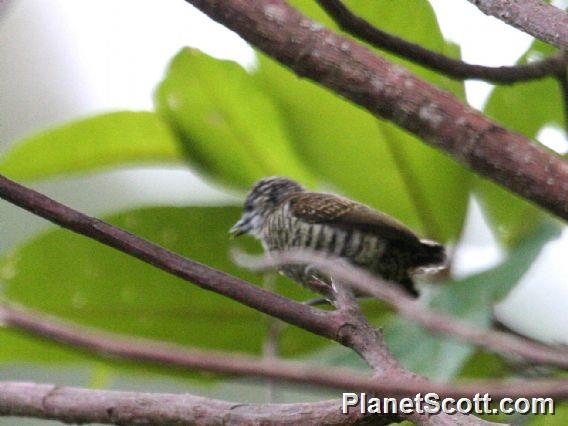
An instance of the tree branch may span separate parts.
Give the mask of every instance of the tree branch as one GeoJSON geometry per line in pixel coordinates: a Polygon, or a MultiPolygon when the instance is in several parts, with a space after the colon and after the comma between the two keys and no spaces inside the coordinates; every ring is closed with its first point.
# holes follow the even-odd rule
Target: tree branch
{"type": "MultiPolygon", "coordinates": [[[[386,347],[378,349],[382,342],[372,328],[364,323],[359,323],[357,318],[342,311],[322,311],[288,299],[254,286],[247,282],[171,252],[159,246],[102,221],[88,216],[53,200],[31,189],[10,180],[0,174],[0,197],[54,223],[98,241],[141,260],[174,275],[196,284],[205,289],[216,292],[258,310],[304,329],[336,341],[353,349],[372,365],[376,372],[382,375],[395,373],[398,380],[423,380],[410,371],[398,368],[398,364],[386,347]],[[385,365],[379,365],[380,356],[384,358],[385,365]],[[370,338],[378,341],[369,343],[370,338]]],[[[426,414],[415,413],[406,418],[420,424],[439,425],[451,423],[452,417],[442,414],[432,417],[426,414]]],[[[465,424],[482,422],[478,419],[464,417],[461,421],[465,424]]]]}
{"type": "Polygon", "coordinates": [[[493,330],[484,330],[473,327],[454,317],[426,309],[416,300],[408,296],[397,286],[388,282],[381,280],[361,269],[353,266],[338,258],[326,257],[313,252],[299,251],[301,252],[283,252],[274,257],[260,257],[244,255],[237,255],[236,261],[246,267],[254,269],[274,268],[283,264],[310,264],[347,283],[353,288],[370,295],[391,305],[398,313],[431,331],[455,337],[467,343],[471,343],[498,353],[518,356],[535,363],[550,365],[568,369],[568,349],[550,346],[532,341],[510,334],[493,330]]]}
{"type": "MultiPolygon", "coordinates": [[[[216,292],[258,310],[304,329],[336,341],[353,349],[367,360],[373,362],[372,366],[381,374],[392,371],[393,366],[398,365],[396,360],[387,358],[391,355],[386,348],[382,348],[381,355],[389,364],[379,366],[377,353],[368,353],[368,348],[377,349],[375,345],[368,345],[370,338],[379,338],[370,327],[359,327],[352,317],[340,311],[323,311],[293,301],[276,294],[259,288],[247,282],[171,252],[157,245],[97,219],[88,216],[55,201],[31,189],[27,188],[0,175],[0,197],[54,223],[98,241],[208,290],[216,292]]],[[[445,415],[438,415],[432,422],[428,415],[414,414],[407,418],[421,424],[441,424],[448,420],[445,415]]],[[[396,368],[400,379],[417,379],[416,375],[408,371],[396,368]]]]}
{"type": "MultiPolygon", "coordinates": [[[[279,360],[274,358],[265,359],[239,354],[198,350],[149,339],[128,337],[113,333],[100,331],[61,320],[26,308],[6,304],[0,304],[0,324],[16,330],[66,345],[73,349],[88,351],[102,356],[155,364],[170,368],[177,368],[223,374],[238,375],[272,379],[345,390],[377,391],[384,392],[384,386],[359,372],[338,368],[331,370],[304,363],[279,360]]],[[[385,365],[378,364],[376,368],[384,368],[392,360],[388,360],[385,365]]]]}
{"type": "Polygon", "coordinates": [[[246,40],[293,70],[302,77],[308,77],[368,110],[376,116],[390,120],[437,148],[445,151],[458,161],[481,175],[491,179],[564,219],[568,219],[568,163],[559,157],[521,135],[503,128],[477,111],[465,105],[452,95],[420,79],[401,66],[393,64],[378,56],[366,47],[338,35],[302,15],[283,0],[186,0],[214,19],[235,31],[246,40]]]}
{"type": "Polygon", "coordinates": [[[257,310],[319,335],[335,340],[341,325],[340,319],[331,312],[316,309],[294,301],[255,286],[243,280],[174,253],[160,246],[102,221],[79,212],[31,189],[10,180],[0,174],[0,197],[56,224],[100,242],[199,286],[204,289],[216,292],[257,310]]]}
{"type": "MultiPolygon", "coordinates": [[[[238,425],[289,425],[293,424],[312,425],[328,425],[355,424],[358,414],[355,409],[346,415],[340,413],[337,401],[326,401],[314,403],[282,404],[258,404],[234,403],[186,394],[159,394],[86,389],[31,383],[0,382],[0,416],[31,417],[56,420],[66,423],[94,423],[120,425],[144,424],[149,425],[186,425],[209,424],[238,425]]],[[[396,416],[375,416],[373,420],[378,424],[387,424],[401,420],[396,416]]]]}
{"type": "MultiPolygon", "coordinates": [[[[20,307],[5,305],[0,305],[0,320],[5,326],[66,345],[73,349],[84,350],[102,356],[127,360],[157,364],[167,368],[179,368],[187,370],[272,379],[353,392],[367,392],[394,397],[412,397],[419,393],[435,392],[442,396],[457,397],[470,397],[476,394],[490,393],[493,398],[545,396],[561,399],[568,399],[568,380],[526,380],[508,383],[503,381],[487,380],[462,384],[435,383],[425,380],[408,380],[391,373],[379,380],[352,370],[334,367],[333,370],[305,363],[279,360],[275,359],[267,360],[245,355],[192,349],[149,339],[128,337],[113,333],[99,331],[86,327],[64,321],[20,307]]],[[[336,401],[337,407],[341,403],[336,401]]]]}
{"type": "MultiPolygon", "coordinates": [[[[568,398],[568,381],[524,381],[513,383],[489,381],[459,385],[450,385],[396,379],[370,379],[357,373],[336,369],[331,373],[301,364],[281,361],[269,364],[247,357],[237,357],[192,350],[144,339],[123,338],[111,333],[96,332],[85,327],[70,324],[27,310],[4,305],[0,311],[0,319],[3,324],[63,343],[102,354],[140,361],[154,361],[169,367],[181,367],[221,373],[234,373],[282,379],[313,385],[321,385],[352,391],[374,392],[378,395],[402,398],[432,392],[456,398],[488,393],[495,399],[506,397],[551,397],[561,399],[568,398]]],[[[197,413],[200,419],[214,424],[220,417],[230,424],[242,422],[246,415],[247,424],[263,424],[270,418],[270,424],[357,424],[358,415],[354,410],[348,415],[339,414],[340,401],[329,401],[311,404],[288,404],[284,405],[229,403],[186,395],[145,394],[126,392],[100,391],[21,383],[0,382],[0,416],[24,416],[58,420],[75,423],[90,422],[114,424],[130,424],[140,422],[146,424],[195,424],[197,413]]],[[[414,416],[387,416],[372,417],[374,424],[385,424],[414,416]]],[[[435,420],[445,421],[442,414],[423,424],[438,424],[435,420]]]]}
{"type": "Polygon", "coordinates": [[[541,0],[467,0],[476,6],[484,13],[495,17],[534,37],[549,43],[564,50],[568,50],[568,14],[560,9],[553,6],[541,0]]]}
{"type": "Polygon", "coordinates": [[[337,313],[342,316],[344,325],[340,333],[341,338],[346,340],[344,345],[354,349],[367,363],[375,372],[375,376],[381,377],[398,375],[399,380],[404,377],[415,380],[423,380],[418,376],[404,369],[393,356],[385,344],[383,334],[381,330],[377,330],[368,322],[354,296],[351,287],[348,283],[343,283],[339,277],[338,280],[333,280],[332,285],[335,296],[334,304],[337,308],[337,313]]]}
{"type": "MultiPolygon", "coordinates": [[[[446,93],[420,80],[402,68],[388,63],[361,46],[338,36],[303,17],[281,0],[251,2],[244,0],[191,0],[193,4],[237,31],[247,39],[294,69],[298,74],[315,79],[380,116],[390,119],[452,155],[482,174],[486,174],[562,217],[568,218],[568,166],[556,157],[522,137],[500,127],[446,93]]],[[[394,395],[410,395],[408,386],[427,386],[445,392],[456,392],[456,388],[433,384],[423,380],[406,380],[414,376],[411,372],[397,370],[396,382],[386,375],[393,372],[396,361],[383,354],[392,365],[376,361],[369,354],[367,340],[372,338],[372,345],[386,351],[370,326],[368,333],[354,333],[352,329],[362,330],[348,303],[336,312],[322,311],[297,303],[214,269],[185,258],[106,223],[78,212],[0,175],[0,197],[64,227],[108,245],[172,274],[302,328],[352,347],[365,357],[386,379],[379,384],[389,385],[394,395]]],[[[286,406],[233,404],[189,396],[161,395],[91,391],[42,385],[5,383],[0,385],[0,415],[19,415],[30,413],[36,416],[75,422],[93,421],[119,424],[139,422],[165,424],[183,421],[193,423],[202,420],[204,415],[222,422],[246,422],[256,424],[267,421],[309,424],[345,423],[346,417],[338,417],[337,402],[291,405],[289,411],[279,411],[286,406]],[[164,412],[164,406],[172,407],[172,411],[164,412]],[[334,411],[318,411],[322,406],[334,411]],[[299,407],[309,412],[293,411],[299,407]]],[[[517,389],[525,396],[541,396],[544,391],[568,393],[563,383],[540,382],[534,387],[517,389]]],[[[423,423],[448,423],[448,417],[409,417],[423,423]]],[[[457,390],[471,392],[472,388],[462,387],[457,390]]]]}
{"type": "Polygon", "coordinates": [[[459,80],[470,79],[476,79],[483,80],[488,82],[506,84],[543,78],[549,76],[557,76],[563,69],[561,55],[555,55],[541,61],[537,61],[532,63],[512,66],[490,67],[470,64],[427,49],[419,45],[403,39],[377,28],[364,19],[354,14],[339,0],[316,0],[342,30],[369,43],[374,46],[414,62],[420,65],[439,72],[450,78],[459,80]]]}
{"type": "MultiPolygon", "coordinates": [[[[406,416],[387,414],[378,414],[359,421],[358,408],[351,408],[348,414],[341,414],[339,401],[335,400],[312,403],[280,404],[260,404],[228,402],[185,394],[164,394],[85,389],[42,384],[11,382],[0,382],[0,416],[30,417],[57,420],[67,423],[96,423],[122,425],[139,424],[182,425],[207,424],[240,425],[283,425],[300,424],[304,425],[387,424],[399,421],[406,416]]],[[[524,389],[525,382],[521,381],[515,384],[504,384],[499,388],[482,388],[480,395],[489,393],[493,401],[503,398],[541,398],[549,392],[568,394],[568,386],[565,384],[559,388],[553,388],[542,381],[542,385],[532,385],[531,389],[524,389]]],[[[423,390],[411,391],[402,390],[388,395],[396,398],[413,397],[423,390]]],[[[472,416],[465,417],[454,415],[446,425],[465,424],[458,422],[464,418],[475,420],[472,416]]],[[[458,398],[462,395],[476,395],[470,391],[455,393],[453,397],[458,398]]],[[[479,420],[477,424],[490,423],[479,420]]],[[[402,388],[409,388],[402,383],[402,388]]],[[[469,385],[463,387],[473,389],[469,385]]]]}
{"type": "MultiPolygon", "coordinates": [[[[350,347],[363,356],[383,376],[393,373],[397,380],[427,382],[411,372],[398,368],[398,363],[393,359],[389,360],[390,354],[386,347],[374,353],[368,352],[369,348],[374,351],[383,341],[377,341],[368,346],[369,339],[380,338],[370,327],[359,327],[353,316],[347,315],[342,311],[321,311],[290,300],[278,295],[258,288],[244,281],[176,254],[136,236],[97,219],[85,215],[0,175],[0,197],[37,215],[78,233],[98,241],[179,277],[195,283],[205,289],[217,292],[253,308],[350,347]],[[378,363],[380,356],[384,357],[389,363],[383,366],[378,363]]],[[[442,425],[451,424],[454,417],[441,414],[433,417],[426,414],[415,413],[405,417],[419,424],[430,425],[442,425]]],[[[459,416],[462,424],[478,424],[483,421],[474,417],[459,416]]]]}
{"type": "Polygon", "coordinates": [[[310,307],[257,287],[247,282],[191,260],[95,218],[90,217],[0,175],[0,197],[33,213],[71,230],[119,250],[174,275],[196,284],[205,289],[216,292],[284,321],[333,340],[353,349],[367,360],[372,360],[372,367],[384,372],[397,364],[385,348],[381,356],[386,365],[379,365],[377,356],[371,357],[368,352],[369,348],[377,349],[369,341],[378,337],[362,315],[356,315],[353,310],[324,311],[310,307]]]}

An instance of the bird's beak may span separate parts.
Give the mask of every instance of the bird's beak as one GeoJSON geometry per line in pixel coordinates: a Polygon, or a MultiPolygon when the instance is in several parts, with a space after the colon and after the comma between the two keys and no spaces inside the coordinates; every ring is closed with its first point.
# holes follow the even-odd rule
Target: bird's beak
{"type": "Polygon", "coordinates": [[[230,228],[229,232],[232,236],[232,238],[235,238],[242,235],[247,233],[250,229],[250,221],[247,217],[242,217],[234,226],[230,228]]]}

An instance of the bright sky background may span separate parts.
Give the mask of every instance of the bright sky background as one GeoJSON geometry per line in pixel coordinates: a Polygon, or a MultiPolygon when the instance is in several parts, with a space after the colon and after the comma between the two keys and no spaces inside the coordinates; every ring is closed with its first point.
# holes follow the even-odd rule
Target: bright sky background
{"type": "MultiPolygon", "coordinates": [[[[0,149],[24,135],[49,125],[88,114],[114,110],[152,108],[152,93],[168,62],[181,47],[188,45],[197,47],[212,55],[238,60],[245,64],[253,63],[252,51],[243,41],[181,0],[20,0],[12,2],[0,20],[0,149]]],[[[128,206],[152,203],[194,204],[210,200],[226,203],[227,195],[217,191],[186,170],[147,168],[142,170],[125,170],[41,184],[39,188],[58,199],[92,214],[99,214],[128,206]]],[[[564,260],[568,247],[567,235],[561,241],[549,244],[541,259],[500,307],[497,313],[521,331],[568,343],[568,263],[564,260]]],[[[445,36],[461,44],[464,61],[489,65],[512,65],[531,43],[531,38],[493,18],[487,17],[465,0],[430,0],[436,10],[445,36]]],[[[487,229],[483,227],[479,211],[474,207],[458,264],[462,274],[498,261],[500,252],[487,229]]],[[[23,220],[20,211],[2,204],[0,210],[3,220],[0,232],[5,248],[46,226],[43,221],[26,216],[23,220]]],[[[482,106],[491,87],[481,82],[467,82],[468,101],[478,108],[482,106]]],[[[548,145],[565,153],[568,144],[561,132],[548,128],[540,135],[548,145]]],[[[566,0],[554,2],[566,6],[566,0]]]]}

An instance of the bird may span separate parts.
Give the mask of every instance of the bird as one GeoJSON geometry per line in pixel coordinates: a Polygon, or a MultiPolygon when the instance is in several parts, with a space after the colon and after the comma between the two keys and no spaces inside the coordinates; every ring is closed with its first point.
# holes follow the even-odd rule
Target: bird
{"type": "MultiPolygon", "coordinates": [[[[444,246],[431,240],[419,238],[414,232],[393,217],[347,198],[329,193],[311,192],[295,181],[285,177],[274,176],[264,178],[255,183],[246,197],[242,215],[229,232],[235,237],[248,234],[261,241],[264,250],[270,254],[294,250],[309,250],[339,258],[380,278],[396,283],[412,297],[419,296],[412,276],[419,270],[444,266],[446,255],[444,246]]],[[[294,281],[319,294],[329,301],[334,301],[332,277],[310,265],[287,264],[279,266],[279,271],[294,281]]]]}

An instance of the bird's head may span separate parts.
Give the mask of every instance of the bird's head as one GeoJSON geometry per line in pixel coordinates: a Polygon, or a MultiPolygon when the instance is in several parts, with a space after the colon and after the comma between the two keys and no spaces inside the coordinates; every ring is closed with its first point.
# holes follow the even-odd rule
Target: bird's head
{"type": "Polygon", "coordinates": [[[230,229],[230,233],[235,237],[248,233],[258,236],[263,224],[265,218],[271,213],[291,194],[304,191],[304,189],[300,184],[292,180],[282,177],[269,177],[262,179],[255,183],[245,200],[243,213],[239,221],[230,229]]]}

